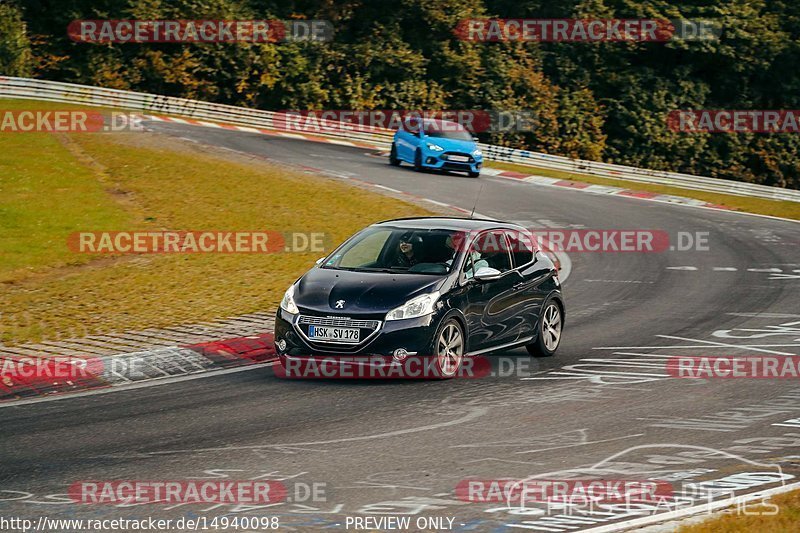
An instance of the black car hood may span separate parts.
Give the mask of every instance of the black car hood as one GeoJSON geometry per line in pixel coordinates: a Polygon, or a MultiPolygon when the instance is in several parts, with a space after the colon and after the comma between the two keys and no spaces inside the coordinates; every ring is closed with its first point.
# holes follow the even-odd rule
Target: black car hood
{"type": "Polygon", "coordinates": [[[447,276],[416,274],[396,274],[377,272],[357,272],[318,268],[313,268],[299,280],[294,295],[295,303],[301,308],[328,314],[338,313],[346,315],[352,313],[364,314],[385,313],[403,304],[413,297],[439,289],[447,276]],[[336,305],[338,301],[343,301],[340,308],[336,305]]]}

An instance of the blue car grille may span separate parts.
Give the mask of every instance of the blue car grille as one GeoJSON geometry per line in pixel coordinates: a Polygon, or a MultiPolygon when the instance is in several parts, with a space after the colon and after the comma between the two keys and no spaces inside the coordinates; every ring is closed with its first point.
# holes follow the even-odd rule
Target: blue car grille
{"type": "Polygon", "coordinates": [[[444,152],[441,157],[443,160],[450,161],[450,156],[465,157],[467,158],[467,161],[451,161],[454,163],[464,164],[473,163],[474,161],[473,157],[469,153],[455,152],[444,152]]]}

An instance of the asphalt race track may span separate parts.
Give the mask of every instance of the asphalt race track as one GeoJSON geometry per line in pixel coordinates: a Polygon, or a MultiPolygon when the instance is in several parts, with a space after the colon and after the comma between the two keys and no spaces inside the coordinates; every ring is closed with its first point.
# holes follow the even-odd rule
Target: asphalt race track
{"type": "Polygon", "coordinates": [[[413,172],[408,166],[396,168],[362,149],[172,124],[151,124],[156,130],[293,164],[316,167],[470,210],[483,184],[477,212],[539,228],[666,230],[674,242],[679,233],[707,232],[708,250],[666,251],[659,253],[570,253],[572,269],[563,291],[568,305],[564,340],[555,358],[532,361],[523,348],[495,355],[497,376],[441,382],[280,380],[269,367],[143,388],[0,409],[4,446],[0,482],[0,514],[28,517],[143,517],[215,516],[236,511],[234,506],[112,506],[72,504],[64,494],[75,481],[114,479],[162,480],[227,476],[231,479],[281,479],[289,490],[288,501],[249,511],[253,515],[280,516],[281,530],[345,529],[348,517],[408,516],[413,522],[420,517],[453,518],[452,531],[568,531],[620,524],[650,514],[647,510],[606,509],[567,517],[533,504],[521,509],[501,503],[469,503],[456,498],[454,488],[465,478],[576,478],[665,479],[676,484],[716,480],[743,493],[800,482],[800,384],[794,379],[672,379],[665,370],[666,356],[800,355],[800,225],[788,221],[540,186],[498,178],[413,172]],[[305,489],[314,484],[325,492],[309,498],[305,489]]]}

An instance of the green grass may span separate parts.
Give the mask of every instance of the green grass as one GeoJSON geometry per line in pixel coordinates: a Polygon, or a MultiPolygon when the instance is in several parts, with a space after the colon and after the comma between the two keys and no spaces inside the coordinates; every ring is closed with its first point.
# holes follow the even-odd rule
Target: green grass
{"type": "Polygon", "coordinates": [[[85,256],[77,256],[64,247],[65,235],[86,227],[121,229],[132,222],[130,215],[113,202],[92,171],[77,161],[55,136],[46,133],[20,134],[0,134],[0,248],[0,282],[15,280],[41,267],[83,264],[90,259],[85,256]]]}
{"type": "Polygon", "coordinates": [[[725,206],[734,210],[800,220],[800,202],[782,201],[703,192],[675,187],[641,183],[598,177],[593,175],[554,170],[503,162],[489,162],[487,166],[499,169],[572,181],[603,185],[614,186],[641,191],[687,197],[725,206]]]}
{"type": "Polygon", "coordinates": [[[71,252],[67,247],[67,236],[74,231],[137,230],[245,230],[327,232],[327,243],[336,245],[355,231],[380,219],[431,214],[421,207],[333,180],[298,172],[259,161],[147,133],[120,134],[75,134],[59,137],[46,134],[0,135],[0,160],[2,164],[2,228],[3,282],[0,286],[0,341],[10,344],[130,329],[164,326],[274,309],[287,286],[311,265],[321,253],[229,254],[172,254],[93,256],[71,252]]]}
{"type": "Polygon", "coordinates": [[[747,510],[751,515],[739,514],[725,514],[700,523],[682,527],[678,531],[678,533],[740,533],[759,532],[782,533],[796,533],[800,528],[800,491],[794,491],[776,496],[770,499],[771,503],[778,505],[778,513],[774,515],[752,515],[752,513],[761,512],[773,512],[773,507],[748,506],[747,510]]]}

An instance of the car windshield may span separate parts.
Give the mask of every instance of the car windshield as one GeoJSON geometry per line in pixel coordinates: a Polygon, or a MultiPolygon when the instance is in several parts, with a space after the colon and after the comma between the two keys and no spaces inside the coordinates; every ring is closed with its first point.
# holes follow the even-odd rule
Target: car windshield
{"type": "Polygon", "coordinates": [[[461,232],[455,230],[400,228],[380,226],[369,228],[355,235],[325,261],[323,268],[354,271],[423,274],[446,274],[451,271],[456,255],[458,242],[462,242],[461,232]]]}
{"type": "Polygon", "coordinates": [[[456,123],[426,123],[424,127],[425,133],[427,136],[435,138],[443,138],[457,140],[472,141],[473,137],[471,133],[456,123]]]}

